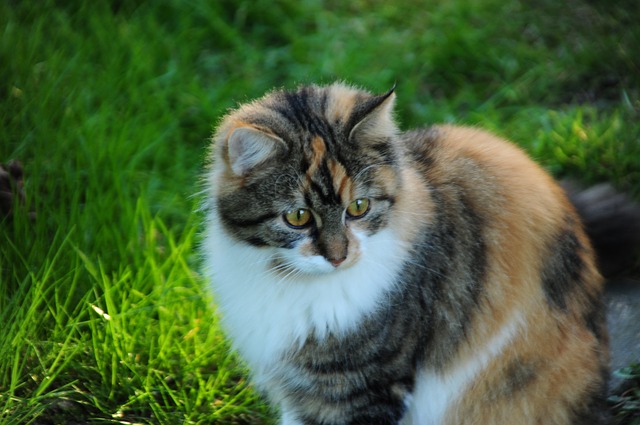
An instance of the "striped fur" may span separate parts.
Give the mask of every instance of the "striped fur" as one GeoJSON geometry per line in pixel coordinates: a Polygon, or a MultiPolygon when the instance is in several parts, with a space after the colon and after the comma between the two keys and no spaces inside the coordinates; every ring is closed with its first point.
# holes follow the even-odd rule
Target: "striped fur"
{"type": "Polygon", "coordinates": [[[216,132],[208,178],[208,217],[204,251],[216,301],[232,344],[249,364],[255,383],[280,410],[283,424],[601,424],[608,363],[607,340],[602,307],[602,279],[594,263],[594,254],[575,211],[556,182],[512,144],[476,129],[446,126],[400,133],[392,120],[393,91],[378,97],[339,83],[324,87],[306,86],[294,91],[277,91],[227,114],[216,132]],[[302,209],[312,214],[311,224],[297,228],[287,225],[284,214],[302,209]],[[369,210],[357,218],[346,213],[351,203],[360,199],[369,200],[369,210]]]}

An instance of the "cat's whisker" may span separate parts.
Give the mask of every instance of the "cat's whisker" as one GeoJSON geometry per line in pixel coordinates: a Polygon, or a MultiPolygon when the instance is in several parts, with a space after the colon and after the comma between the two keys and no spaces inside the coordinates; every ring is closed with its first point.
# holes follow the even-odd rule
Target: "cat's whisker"
{"type": "Polygon", "coordinates": [[[284,275],[281,278],[277,283],[278,286],[285,282],[289,281],[294,279],[302,273],[301,271],[293,267],[284,275]]]}
{"type": "Polygon", "coordinates": [[[294,275],[297,276],[297,273],[301,273],[297,267],[294,261],[290,260],[283,261],[283,259],[279,259],[275,261],[275,264],[267,269],[267,273],[271,276],[275,277],[280,278],[280,282],[287,280],[294,275]]]}

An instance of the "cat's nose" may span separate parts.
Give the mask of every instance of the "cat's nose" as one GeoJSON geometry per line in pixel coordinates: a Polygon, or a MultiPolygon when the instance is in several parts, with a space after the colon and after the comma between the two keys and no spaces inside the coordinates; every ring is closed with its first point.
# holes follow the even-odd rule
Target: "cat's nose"
{"type": "Polygon", "coordinates": [[[328,261],[336,268],[345,261],[346,257],[345,255],[344,257],[338,258],[329,258],[328,261]]]}

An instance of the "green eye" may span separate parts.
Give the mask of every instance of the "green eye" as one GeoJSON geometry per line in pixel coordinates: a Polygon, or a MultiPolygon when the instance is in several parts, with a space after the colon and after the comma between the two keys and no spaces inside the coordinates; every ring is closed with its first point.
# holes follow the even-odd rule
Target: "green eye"
{"type": "Polygon", "coordinates": [[[296,209],[288,210],[283,216],[285,221],[290,227],[298,229],[305,227],[312,222],[313,217],[310,210],[302,208],[298,208],[296,209]]]}
{"type": "Polygon", "coordinates": [[[369,200],[365,198],[360,198],[362,199],[357,199],[349,204],[346,211],[349,216],[353,218],[359,218],[363,216],[368,212],[370,204],[369,200]]]}

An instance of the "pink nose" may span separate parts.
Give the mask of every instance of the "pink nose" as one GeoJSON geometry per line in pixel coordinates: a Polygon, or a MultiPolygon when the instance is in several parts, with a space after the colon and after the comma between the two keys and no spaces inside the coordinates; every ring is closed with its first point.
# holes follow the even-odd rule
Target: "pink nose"
{"type": "Polygon", "coordinates": [[[341,257],[343,258],[332,259],[328,259],[329,262],[336,268],[345,261],[346,257],[341,257]]]}

